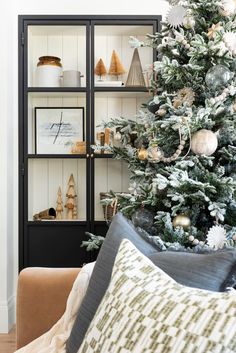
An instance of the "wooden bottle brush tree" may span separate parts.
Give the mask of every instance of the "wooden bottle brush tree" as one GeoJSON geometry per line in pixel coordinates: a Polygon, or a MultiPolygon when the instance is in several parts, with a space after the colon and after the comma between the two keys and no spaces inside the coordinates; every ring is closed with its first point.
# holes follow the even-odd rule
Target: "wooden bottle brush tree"
{"type": "Polygon", "coordinates": [[[106,75],[107,73],[107,71],[104,63],[102,59],[100,58],[95,68],[95,73],[98,77],[99,75],[99,81],[102,81],[102,77],[106,75]]]}
{"type": "Polygon", "coordinates": [[[57,205],[56,210],[56,219],[62,219],[63,205],[62,196],[61,187],[59,187],[58,189],[57,198],[57,202],[56,200],[57,205]]]}
{"type": "Polygon", "coordinates": [[[118,81],[119,75],[125,74],[124,73],[126,72],[124,67],[123,66],[119,57],[115,50],[113,50],[111,59],[110,66],[108,73],[109,75],[116,76],[118,81]]]}
{"type": "Polygon", "coordinates": [[[71,174],[68,183],[68,189],[66,194],[67,200],[65,206],[67,209],[67,219],[71,220],[73,219],[77,219],[77,211],[76,198],[77,196],[75,192],[75,183],[74,179],[73,174],[71,174]]]}

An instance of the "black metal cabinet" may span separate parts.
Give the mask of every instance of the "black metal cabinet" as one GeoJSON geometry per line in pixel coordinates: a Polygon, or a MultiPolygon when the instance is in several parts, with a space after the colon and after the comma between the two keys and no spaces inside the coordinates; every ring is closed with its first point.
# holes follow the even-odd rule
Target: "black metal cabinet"
{"type": "MultiPolygon", "coordinates": [[[[99,203],[99,193],[110,190],[125,191],[128,187],[128,176],[125,165],[121,162],[112,160],[112,156],[96,154],[90,147],[96,140],[97,126],[104,118],[108,120],[115,116],[133,117],[142,103],[147,100],[148,93],[146,88],[97,86],[94,74],[94,68],[98,59],[102,57],[108,67],[113,48],[119,53],[128,71],[133,52],[128,43],[130,34],[142,39],[148,33],[159,31],[161,16],[95,16],[57,15],[53,16],[19,15],[19,22],[19,211],[19,269],[31,266],[76,267],[93,260],[95,256],[81,247],[82,241],[86,239],[85,231],[106,235],[107,226],[104,220],[102,207],[99,203]],[[44,134],[36,124],[35,112],[37,107],[51,108],[82,107],[85,113],[84,122],[86,153],[78,154],[62,153],[59,149],[55,151],[49,143],[48,150],[36,153],[36,134],[44,134]],[[80,87],[38,87],[35,75],[38,58],[45,55],[59,56],[62,60],[63,70],[80,70],[83,76],[80,87]],[[33,221],[33,214],[51,207],[56,207],[56,195],[58,187],[62,187],[64,203],[68,178],[73,173],[76,183],[78,218],[73,220],[33,221]]],[[[141,59],[143,65],[150,63],[155,59],[155,53],[151,48],[142,50],[141,59]]]]}

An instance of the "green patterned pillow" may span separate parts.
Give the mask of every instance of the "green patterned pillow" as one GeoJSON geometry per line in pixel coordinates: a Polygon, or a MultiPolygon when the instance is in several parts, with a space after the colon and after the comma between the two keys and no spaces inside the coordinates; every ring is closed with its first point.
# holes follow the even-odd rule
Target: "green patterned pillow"
{"type": "Polygon", "coordinates": [[[157,267],[134,247],[132,243],[127,240],[123,240],[116,258],[110,283],[107,291],[91,323],[78,353],[168,353],[236,353],[236,291],[219,293],[182,286],[157,267]]]}

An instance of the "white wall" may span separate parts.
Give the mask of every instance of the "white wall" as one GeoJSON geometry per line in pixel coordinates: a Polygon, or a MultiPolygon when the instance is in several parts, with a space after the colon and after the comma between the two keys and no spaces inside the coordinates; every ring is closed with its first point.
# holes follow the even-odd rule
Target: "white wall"
{"type": "Polygon", "coordinates": [[[124,14],[138,15],[151,14],[159,14],[165,16],[168,8],[168,4],[165,0],[133,1],[121,0],[117,1],[105,0],[50,0],[52,1],[44,0],[39,1],[33,0],[9,0],[0,2],[0,8],[1,17],[0,26],[1,51],[0,74],[0,119],[1,123],[0,128],[0,198],[1,202],[0,211],[0,332],[7,332],[14,321],[14,309],[16,286],[18,271],[18,199],[17,195],[18,191],[18,143],[17,138],[18,134],[17,129],[18,124],[17,77],[18,54],[17,53],[18,38],[17,29],[18,14],[124,14]]]}

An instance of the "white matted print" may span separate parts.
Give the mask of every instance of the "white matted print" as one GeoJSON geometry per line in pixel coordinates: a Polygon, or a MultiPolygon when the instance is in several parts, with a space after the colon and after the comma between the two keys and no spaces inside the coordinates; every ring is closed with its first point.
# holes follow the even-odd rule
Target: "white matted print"
{"type": "Polygon", "coordinates": [[[61,108],[53,107],[35,107],[35,154],[70,154],[72,146],[78,141],[84,141],[84,107],[65,107],[61,108]]]}

